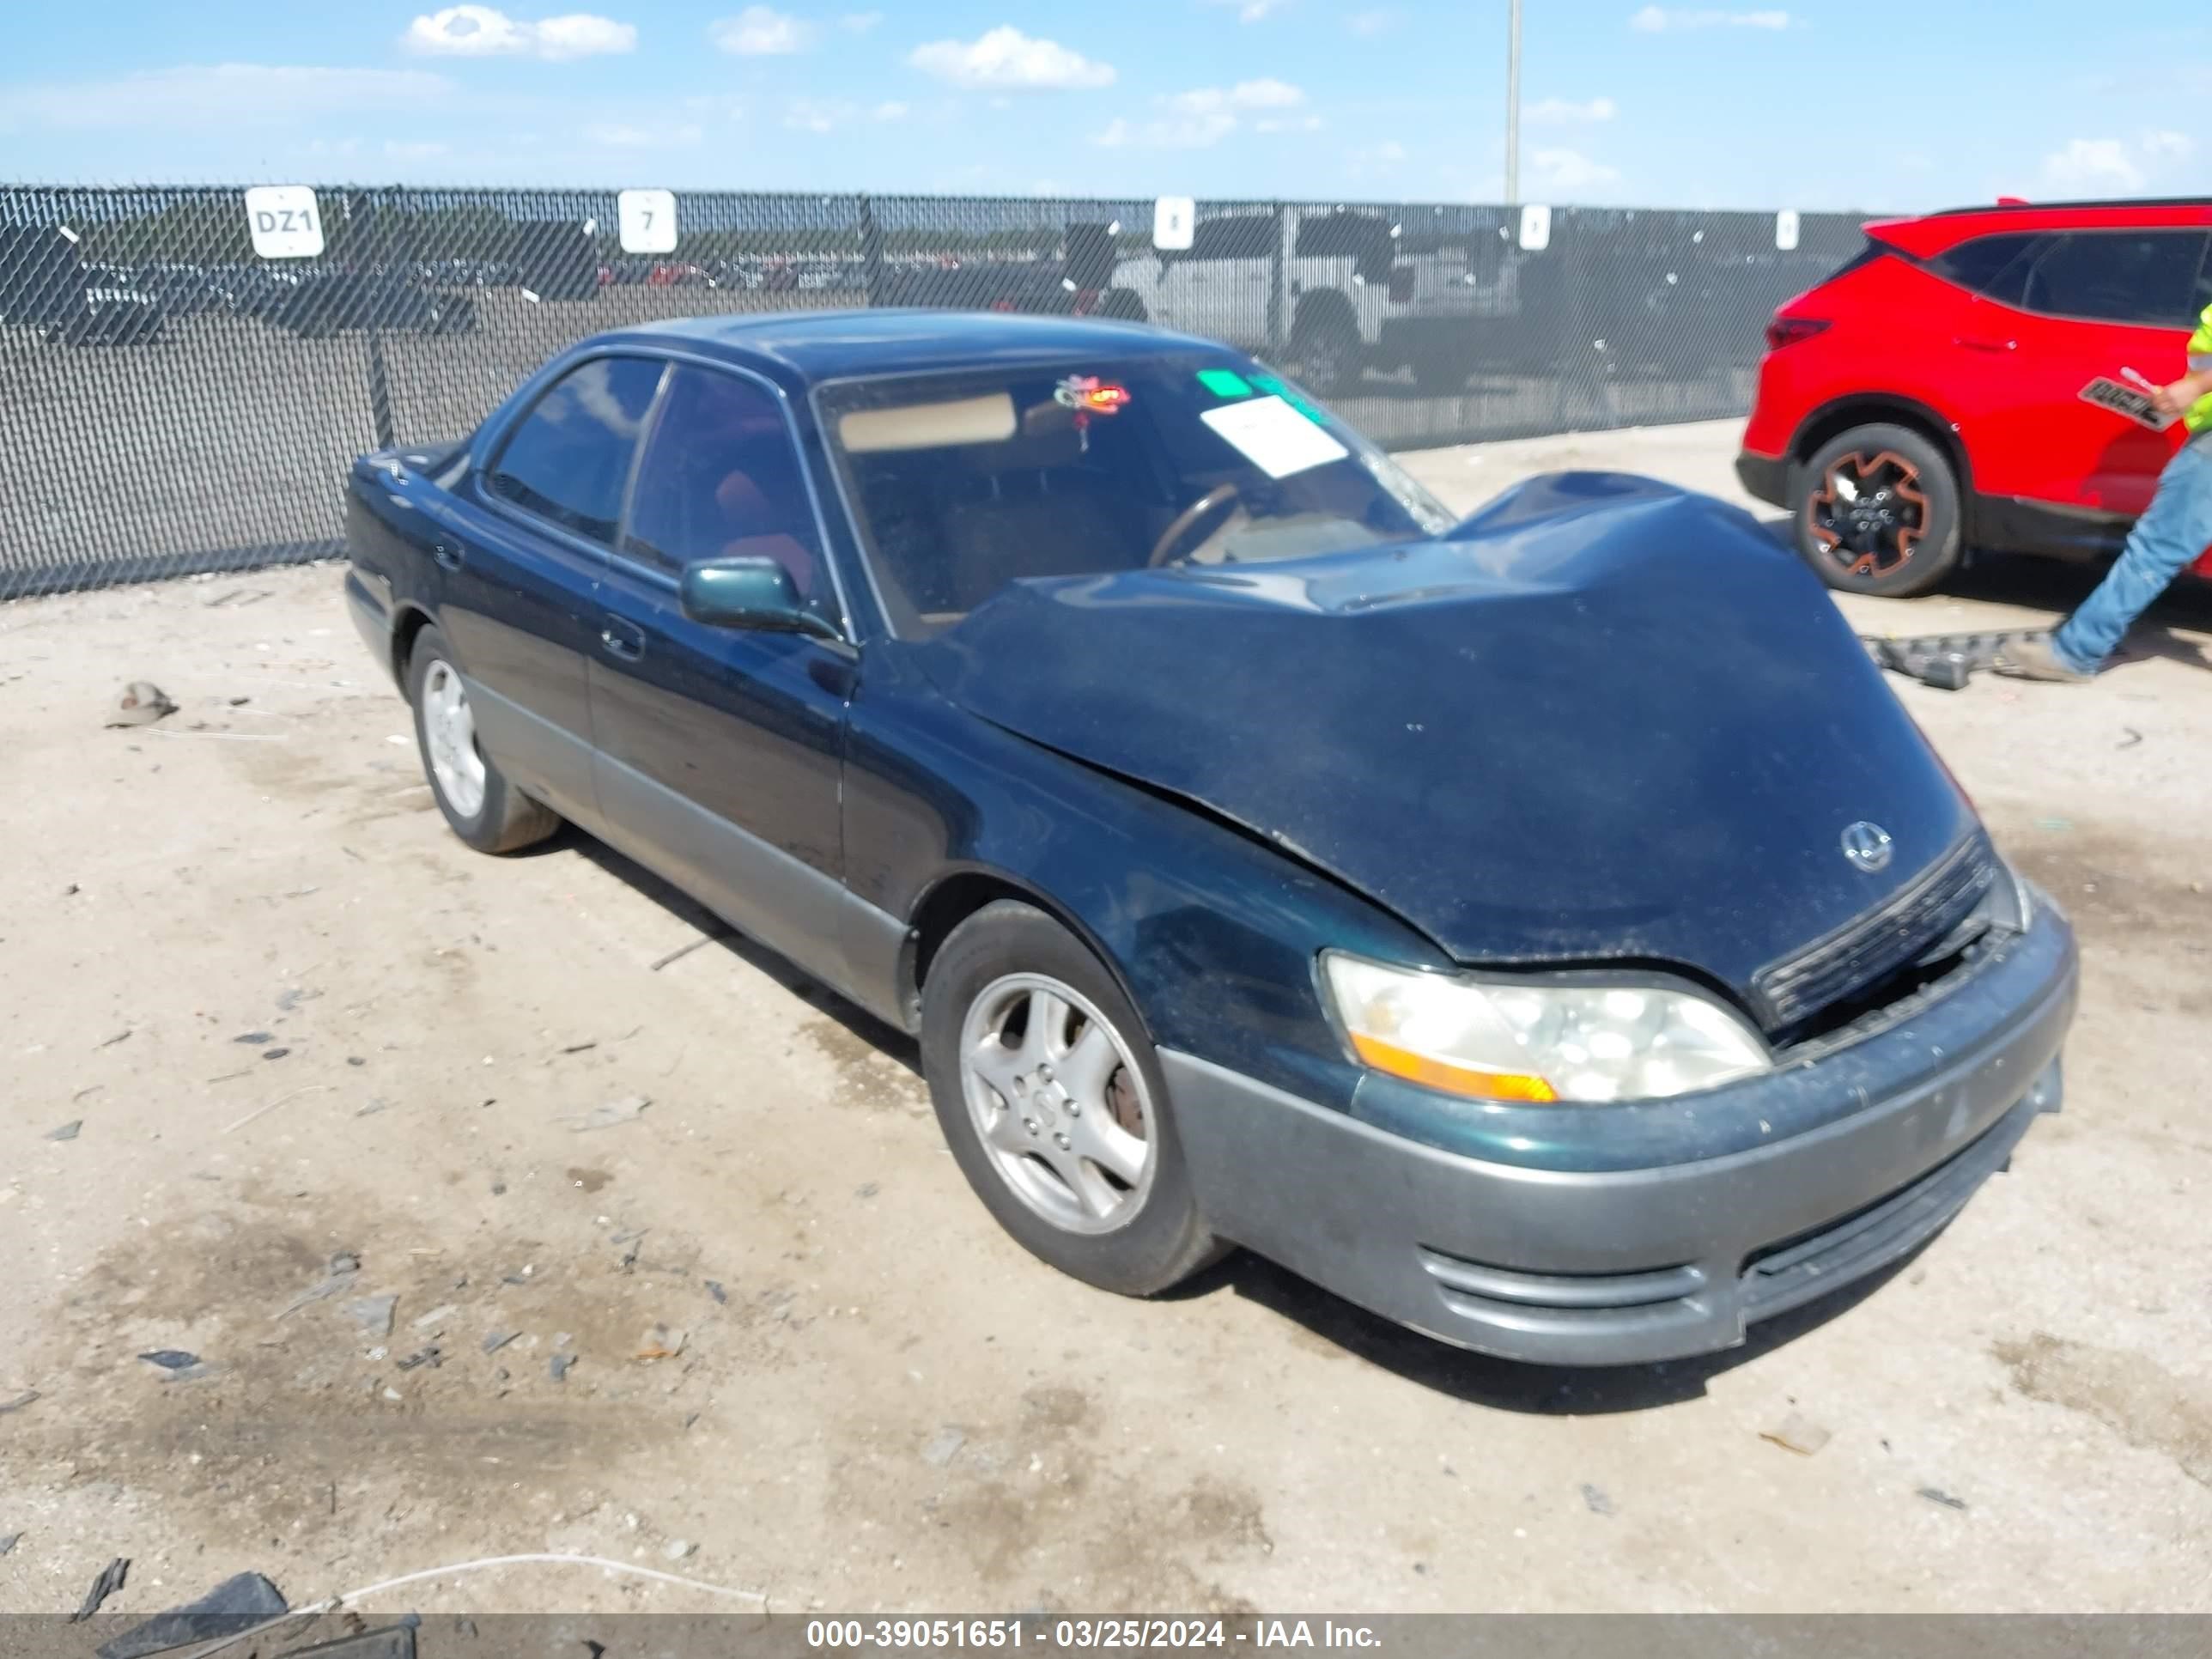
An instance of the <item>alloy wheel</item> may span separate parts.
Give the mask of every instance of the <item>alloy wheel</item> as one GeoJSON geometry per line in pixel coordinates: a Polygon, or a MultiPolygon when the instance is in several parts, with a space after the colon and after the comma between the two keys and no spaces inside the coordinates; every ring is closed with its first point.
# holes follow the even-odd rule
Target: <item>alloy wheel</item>
{"type": "Polygon", "coordinates": [[[1854,577],[1888,578],[1910,562],[1929,526],[1929,507],[1917,466],[1892,449],[1876,453],[1844,454],[1832,462],[1805,507],[1811,536],[1841,570],[1854,577]]]}
{"type": "Polygon", "coordinates": [[[431,772],[440,791],[454,812],[463,818],[474,818],[483,808],[485,792],[485,765],[477,744],[473,716],[462,678],[449,663],[436,659],[428,668],[422,684],[422,731],[431,772]]]}
{"type": "Polygon", "coordinates": [[[969,1113],[991,1163],[1009,1189],[1030,1210],[1064,1231],[1085,1234],[1108,1233],[1132,1221],[1142,1208],[1158,1167],[1157,1121],[1147,1087],[1125,1040],[1081,993],[1048,975],[1018,972],[986,985],[968,1007],[960,1037],[961,1084],[969,1113]]]}

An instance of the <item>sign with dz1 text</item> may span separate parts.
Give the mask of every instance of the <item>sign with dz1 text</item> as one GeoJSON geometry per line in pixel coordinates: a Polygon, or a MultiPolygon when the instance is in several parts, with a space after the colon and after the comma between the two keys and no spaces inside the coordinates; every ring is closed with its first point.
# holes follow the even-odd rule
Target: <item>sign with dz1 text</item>
{"type": "Polygon", "coordinates": [[[321,256],[325,250],[325,234],[313,188],[303,185],[255,186],[245,190],[244,198],[254,253],[263,258],[311,258],[321,256]]]}
{"type": "Polygon", "coordinates": [[[621,191],[618,197],[618,240],[623,252],[636,254],[665,254],[675,251],[678,241],[677,206],[673,192],[660,189],[632,189],[621,191]]]}

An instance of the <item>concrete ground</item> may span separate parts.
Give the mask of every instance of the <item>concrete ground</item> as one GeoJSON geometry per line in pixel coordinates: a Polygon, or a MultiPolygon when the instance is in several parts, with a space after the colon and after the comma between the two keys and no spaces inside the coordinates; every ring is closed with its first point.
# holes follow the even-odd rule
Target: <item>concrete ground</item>
{"type": "MultiPolygon", "coordinates": [[[[943,1151],[908,1044],[740,941],[693,950],[706,919],[680,896],[580,836],[507,860],[474,855],[447,834],[422,785],[405,712],[341,616],[335,570],[323,567],[81,594],[0,608],[0,1610],[70,1608],[112,1556],[134,1563],[112,1610],[144,1613],[254,1568],[301,1601],[465,1558],[541,1550],[604,1555],[764,1593],[782,1609],[2212,1610],[2212,913],[2204,827],[2212,802],[2212,602],[2176,599],[2138,641],[2147,653],[2088,688],[1897,686],[2015,858],[2074,912],[2087,964],[2066,1103],[1948,1231],[1901,1268],[1704,1363],[1577,1375],[1496,1364],[1401,1332],[1247,1256],[1160,1303],[1124,1302],[1053,1275],[997,1231],[943,1151]],[[133,678],[158,681],[183,707],[154,728],[102,730],[107,701],[133,678]],[[1762,1437],[1794,1415],[1831,1437],[1808,1456],[1762,1437]],[[363,1328],[349,1304],[390,1295],[394,1328],[363,1328]],[[302,1302],[340,1252],[360,1260],[328,1297],[302,1302]],[[143,1356],[167,1349],[201,1362],[174,1376],[143,1356]]],[[[1734,428],[1715,425],[1426,453],[1413,465],[1456,504],[1562,464],[1638,468],[1728,493],[1734,428]]],[[[393,1591],[380,1605],[447,1611],[718,1607],[701,1591],[534,1567],[393,1591]]],[[[1924,632],[2045,620],[2087,587],[2084,572],[1996,562],[1929,600],[1845,606],[1861,629],[1924,632]]]]}

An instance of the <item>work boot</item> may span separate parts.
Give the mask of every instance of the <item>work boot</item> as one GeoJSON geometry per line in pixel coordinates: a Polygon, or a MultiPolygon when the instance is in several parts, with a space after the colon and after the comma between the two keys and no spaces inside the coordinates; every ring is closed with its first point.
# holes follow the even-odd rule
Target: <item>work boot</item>
{"type": "Polygon", "coordinates": [[[2059,655],[2051,636],[2046,634],[2029,635],[2016,643],[2003,646],[1992,665],[1996,673],[2010,678],[2057,684],[2087,684],[2095,678],[2094,672],[2078,670],[2059,655]]]}

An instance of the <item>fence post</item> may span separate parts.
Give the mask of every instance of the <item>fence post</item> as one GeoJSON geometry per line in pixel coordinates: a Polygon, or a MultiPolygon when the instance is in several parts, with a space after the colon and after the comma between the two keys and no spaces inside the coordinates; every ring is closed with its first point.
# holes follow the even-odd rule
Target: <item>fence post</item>
{"type": "Polygon", "coordinates": [[[368,386],[373,434],[377,449],[392,448],[396,442],[388,373],[379,316],[382,305],[382,290],[377,283],[386,263],[386,250],[383,245],[384,221],[382,191],[369,191],[366,195],[368,241],[371,251],[366,340],[368,362],[368,386]]]}
{"type": "Polygon", "coordinates": [[[879,288],[884,265],[884,250],[882,232],[875,216],[871,198],[865,193],[859,197],[858,219],[865,289],[869,307],[880,305],[879,288]]]}
{"type": "Polygon", "coordinates": [[[1267,338],[1267,348],[1270,356],[1279,360],[1285,354],[1286,327],[1285,324],[1287,266],[1291,253],[1291,216],[1284,204],[1279,202],[1271,204],[1271,219],[1274,233],[1266,325],[1267,338]]]}

